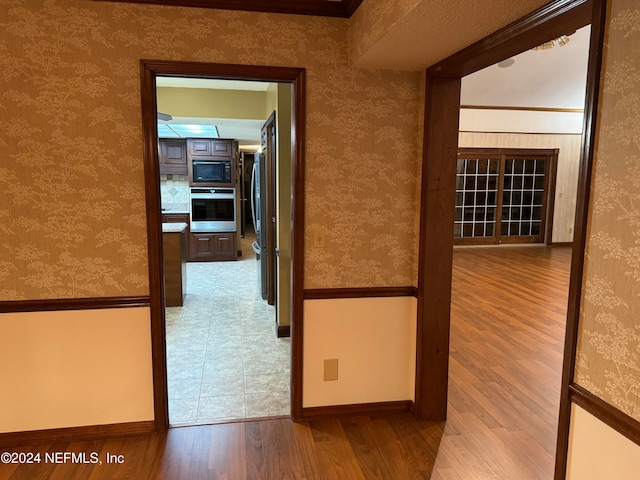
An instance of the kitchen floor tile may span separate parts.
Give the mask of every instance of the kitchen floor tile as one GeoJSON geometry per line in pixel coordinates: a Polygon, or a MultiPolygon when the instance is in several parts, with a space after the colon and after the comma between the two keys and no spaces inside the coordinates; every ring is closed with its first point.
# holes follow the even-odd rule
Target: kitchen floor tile
{"type": "Polygon", "coordinates": [[[249,247],[249,251],[236,262],[192,262],[187,264],[188,293],[183,306],[166,308],[167,353],[170,423],[180,425],[290,414],[290,340],[276,338],[275,308],[262,299],[256,285],[256,262],[250,250],[250,243],[242,239],[249,247]]]}
{"type": "Polygon", "coordinates": [[[197,419],[197,415],[200,398],[196,397],[197,398],[183,399],[175,399],[169,402],[169,418],[170,424],[187,424],[195,422],[197,419]]]}
{"type": "Polygon", "coordinates": [[[244,376],[244,383],[245,393],[250,394],[257,393],[280,392],[289,392],[288,382],[284,373],[280,374],[269,374],[247,375],[244,376]]]}
{"type": "Polygon", "coordinates": [[[246,404],[247,418],[254,418],[266,416],[286,416],[290,415],[290,400],[288,392],[270,392],[268,393],[258,393],[246,394],[246,404]]]}
{"type": "Polygon", "coordinates": [[[245,379],[242,372],[224,372],[224,374],[217,376],[210,376],[203,380],[200,392],[200,397],[208,397],[237,394],[245,394],[245,379]]]}
{"type": "Polygon", "coordinates": [[[214,420],[222,420],[246,418],[245,396],[241,394],[237,395],[228,395],[208,397],[201,397],[200,399],[197,417],[197,421],[214,420]]]}

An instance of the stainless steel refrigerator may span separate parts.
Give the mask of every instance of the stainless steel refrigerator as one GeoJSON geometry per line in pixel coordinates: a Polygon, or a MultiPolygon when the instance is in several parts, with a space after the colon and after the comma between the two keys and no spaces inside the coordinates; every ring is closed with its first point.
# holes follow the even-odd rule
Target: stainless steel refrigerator
{"type": "Polygon", "coordinates": [[[255,153],[251,179],[251,208],[254,228],[256,235],[256,240],[252,244],[252,248],[257,257],[257,277],[258,287],[261,293],[263,299],[268,299],[268,274],[267,251],[266,200],[267,196],[264,187],[266,185],[265,158],[263,154],[255,153]]]}

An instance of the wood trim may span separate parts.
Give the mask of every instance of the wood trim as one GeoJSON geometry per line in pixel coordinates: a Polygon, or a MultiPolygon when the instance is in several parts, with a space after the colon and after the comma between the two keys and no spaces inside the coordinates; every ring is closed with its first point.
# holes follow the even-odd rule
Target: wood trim
{"type": "Polygon", "coordinates": [[[139,4],[217,9],[235,10],[259,12],[277,13],[348,18],[357,8],[362,0],[350,1],[352,0],[335,1],[313,0],[271,0],[267,2],[263,0],[92,0],[104,2],[119,2],[139,4]]]}
{"type": "Polygon", "coordinates": [[[479,154],[492,156],[490,158],[500,159],[504,156],[524,155],[529,156],[542,156],[547,157],[557,153],[558,149],[521,148],[502,148],[498,147],[492,148],[484,148],[464,147],[458,149],[458,156],[475,155],[479,154]]]}
{"type": "Polygon", "coordinates": [[[131,297],[109,297],[87,298],[49,299],[5,301],[0,301],[0,313],[27,312],[61,311],[68,310],[81,310],[98,309],[121,308],[150,307],[150,296],[133,296],[131,297]]]}
{"type": "Polygon", "coordinates": [[[506,131],[490,131],[468,130],[460,130],[459,134],[460,133],[483,134],[503,134],[526,135],[572,135],[581,136],[581,133],[575,133],[567,132],[569,133],[557,132],[528,132],[506,131]]]}
{"type": "Polygon", "coordinates": [[[315,289],[304,289],[304,300],[321,299],[359,298],[384,297],[399,297],[410,296],[417,297],[418,293],[418,288],[411,286],[406,286],[402,287],[373,287],[351,288],[315,289]]]}
{"type": "Polygon", "coordinates": [[[537,107],[509,106],[498,106],[476,105],[461,105],[460,109],[488,110],[522,111],[550,112],[561,113],[583,113],[585,109],[561,108],[537,107]]]}
{"type": "Polygon", "coordinates": [[[569,386],[569,394],[571,402],[579,406],[608,426],[638,445],[640,445],[640,422],[614,407],[592,393],[577,384],[573,384],[569,386]]]}
{"type": "Polygon", "coordinates": [[[414,407],[414,402],[408,400],[404,401],[396,401],[367,403],[316,407],[307,407],[303,408],[302,421],[308,421],[322,419],[329,417],[333,417],[345,415],[372,414],[382,414],[397,413],[412,412],[414,407]]]}
{"type": "Polygon", "coordinates": [[[591,183],[597,133],[597,119],[600,89],[600,83],[604,49],[605,32],[607,20],[607,0],[592,0],[591,36],[587,80],[580,165],[577,186],[576,210],[568,301],[567,320],[565,340],[557,444],[554,480],[565,480],[566,476],[570,423],[571,419],[570,402],[570,387],[573,383],[575,368],[580,319],[581,299],[584,269],[584,261],[587,233],[591,183]]]}
{"type": "Polygon", "coordinates": [[[292,127],[294,131],[294,141],[292,163],[292,276],[291,280],[292,296],[292,323],[291,327],[292,345],[292,418],[301,419],[302,410],[303,306],[304,254],[304,174],[306,95],[305,69],[300,68],[206,63],[156,60],[141,60],[141,96],[144,142],[145,187],[147,206],[147,228],[149,247],[149,262],[154,393],[156,430],[163,433],[168,427],[167,374],[162,279],[162,264],[159,177],[159,167],[157,158],[156,102],[155,79],[157,75],[218,78],[237,80],[250,80],[292,83],[294,92],[292,127]]]}
{"type": "Polygon", "coordinates": [[[11,433],[4,433],[0,434],[0,447],[4,448],[34,445],[73,442],[102,438],[119,437],[150,434],[156,433],[154,421],[143,421],[141,422],[136,422],[64,428],[30,431],[11,433]]]}
{"type": "Polygon", "coordinates": [[[292,301],[291,324],[292,349],[291,356],[291,411],[293,420],[298,421],[302,420],[303,398],[303,378],[304,294],[304,249],[305,217],[305,192],[306,118],[306,74],[304,70],[300,70],[296,77],[294,82],[292,127],[294,135],[292,166],[292,201],[291,210],[292,214],[291,263],[292,301]]]}
{"type": "Polygon", "coordinates": [[[449,77],[462,77],[470,74],[504,60],[559,36],[587,25],[591,22],[591,0],[555,0],[517,21],[501,29],[433,66],[428,70],[432,76],[449,77]]]}
{"type": "Polygon", "coordinates": [[[447,403],[450,320],[456,174],[456,158],[458,146],[459,115],[461,78],[438,78],[428,69],[426,78],[423,164],[422,173],[419,254],[416,364],[416,389],[415,394],[417,420],[446,421],[447,403]]]}
{"type": "Polygon", "coordinates": [[[555,148],[550,158],[550,169],[549,176],[546,176],[545,183],[548,182],[545,186],[545,193],[547,194],[546,203],[547,209],[545,213],[546,217],[543,225],[545,229],[544,236],[545,242],[549,247],[552,243],[554,220],[555,204],[556,192],[557,172],[559,149],[555,148]]]}
{"type": "Polygon", "coordinates": [[[169,426],[167,377],[164,285],[162,238],[162,220],[160,190],[160,178],[157,145],[157,124],[156,107],[157,103],[155,81],[158,65],[141,59],[140,63],[141,87],[141,109],[143,136],[143,153],[147,230],[149,284],[151,303],[151,334],[154,404],[155,429],[159,432],[165,432],[169,426]]]}
{"type": "Polygon", "coordinates": [[[573,242],[552,242],[550,246],[557,247],[571,247],[573,244],[573,242]]]}
{"type": "Polygon", "coordinates": [[[343,3],[346,16],[350,18],[355,12],[359,7],[362,4],[363,0],[342,0],[342,4],[343,3]]]}
{"type": "Polygon", "coordinates": [[[287,338],[291,336],[291,330],[290,325],[278,325],[277,330],[277,337],[280,338],[287,338]]]}

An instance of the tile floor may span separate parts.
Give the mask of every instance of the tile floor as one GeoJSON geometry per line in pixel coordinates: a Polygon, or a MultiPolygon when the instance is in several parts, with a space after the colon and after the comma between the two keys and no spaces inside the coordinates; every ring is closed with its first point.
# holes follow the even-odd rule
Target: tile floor
{"type": "Polygon", "coordinates": [[[204,424],[237,419],[290,415],[290,340],[286,338],[278,339],[276,335],[275,308],[262,299],[257,289],[257,262],[250,246],[254,238],[249,232],[241,242],[243,254],[236,262],[191,262],[187,264],[187,294],[184,307],[170,307],[166,310],[168,387],[170,425],[204,424]]]}

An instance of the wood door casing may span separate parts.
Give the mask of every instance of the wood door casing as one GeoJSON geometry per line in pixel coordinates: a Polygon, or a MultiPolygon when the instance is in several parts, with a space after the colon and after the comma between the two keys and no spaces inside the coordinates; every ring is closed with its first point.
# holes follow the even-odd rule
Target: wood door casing
{"type": "Polygon", "coordinates": [[[275,305],[277,298],[277,269],[276,248],[277,244],[276,240],[277,218],[276,201],[277,195],[276,166],[277,162],[276,147],[276,113],[274,110],[262,127],[261,132],[261,144],[265,157],[265,178],[267,179],[266,192],[266,217],[264,220],[267,227],[267,263],[268,275],[267,300],[269,305],[275,305]]]}

